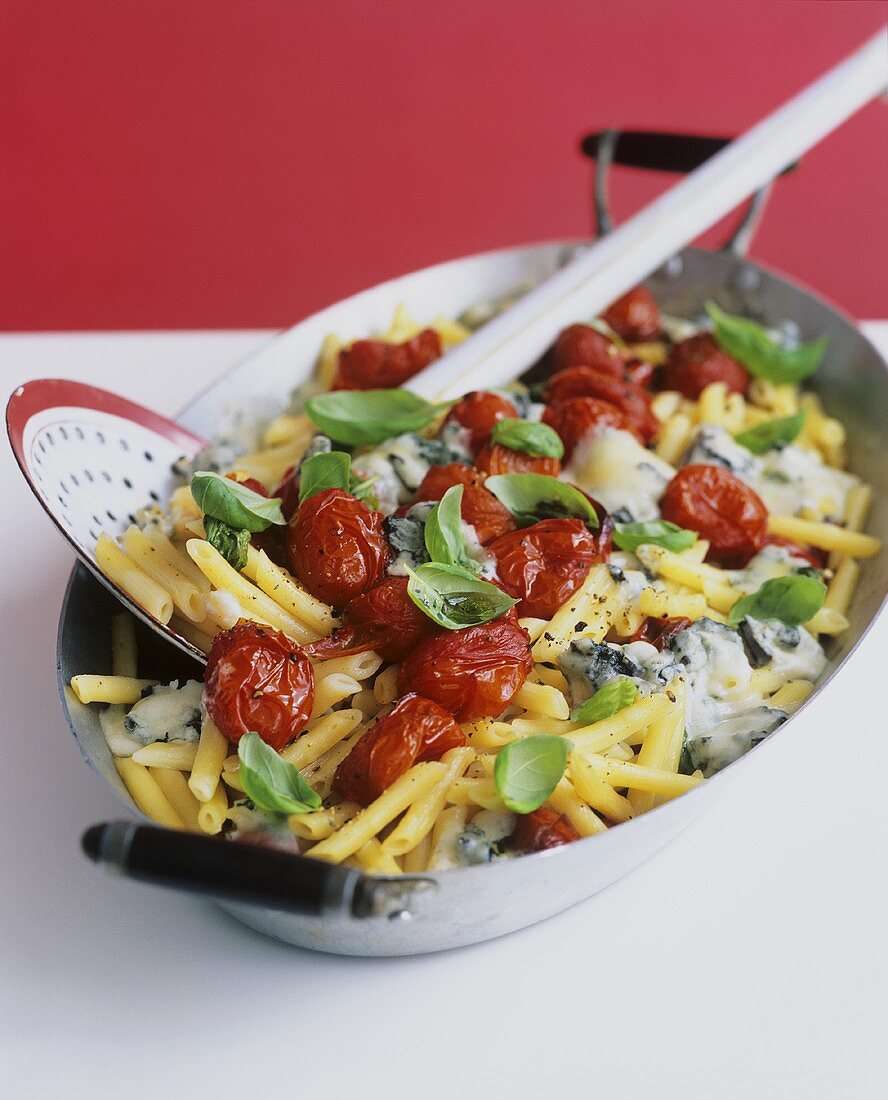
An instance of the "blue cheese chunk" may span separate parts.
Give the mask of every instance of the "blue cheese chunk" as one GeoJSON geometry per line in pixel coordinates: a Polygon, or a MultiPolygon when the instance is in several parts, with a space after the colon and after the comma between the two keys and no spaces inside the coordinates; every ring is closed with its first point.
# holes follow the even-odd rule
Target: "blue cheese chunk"
{"type": "Polygon", "coordinates": [[[352,466],[357,477],[364,478],[374,477],[373,491],[379,502],[380,510],[390,515],[401,505],[414,499],[418,488],[431,466],[462,461],[461,453],[440,439],[426,439],[414,433],[406,433],[385,442],[375,449],[354,456],[352,466]]]}
{"type": "Polygon", "coordinates": [[[235,467],[238,459],[246,450],[246,446],[232,440],[223,439],[203,449],[190,459],[180,458],[172,467],[172,472],[185,483],[190,483],[195,472],[200,471],[224,474],[235,467]]]}
{"type": "Polygon", "coordinates": [[[644,447],[627,431],[609,428],[595,433],[577,447],[570,464],[562,473],[563,478],[578,485],[600,501],[607,510],[624,521],[647,521],[659,518],[659,502],[676,471],[672,466],[644,447]]]}
{"type": "Polygon", "coordinates": [[[846,500],[850,489],[860,484],[860,479],[853,475],[826,465],[818,452],[807,450],[791,444],[765,453],[761,458],[758,474],[749,481],[772,514],[794,516],[809,508],[826,518],[840,521],[844,515],[846,500]]]}
{"type": "Polygon", "coordinates": [[[739,631],[752,667],[768,667],[787,681],[795,679],[817,680],[825,668],[826,656],[818,641],[803,627],[788,626],[776,620],[761,621],[747,617],[740,625],[739,631]]]}
{"type": "Polygon", "coordinates": [[[202,683],[190,679],[182,685],[177,680],[167,685],[159,685],[150,689],[146,695],[130,708],[123,722],[127,735],[145,745],[159,741],[183,740],[196,742],[200,737],[202,683]]]}
{"type": "Polygon", "coordinates": [[[710,424],[704,423],[696,431],[682,465],[695,464],[717,465],[727,469],[743,480],[754,478],[758,472],[758,463],[754,455],[745,447],[735,441],[733,437],[724,428],[710,424]]]}

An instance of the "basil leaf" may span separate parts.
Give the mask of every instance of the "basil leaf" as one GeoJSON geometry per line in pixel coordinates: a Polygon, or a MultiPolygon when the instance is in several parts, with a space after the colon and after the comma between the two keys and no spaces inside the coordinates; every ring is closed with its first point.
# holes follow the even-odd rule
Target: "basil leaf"
{"type": "Polygon", "coordinates": [[[373,491],[373,487],[377,480],[377,475],[375,474],[365,478],[358,478],[351,472],[349,482],[350,487],[348,491],[359,500],[368,504],[374,508],[378,508],[379,504],[378,498],[373,491]]]}
{"type": "Polygon", "coordinates": [[[828,342],[828,336],[794,349],[784,348],[770,337],[764,327],[749,319],[725,313],[712,301],[706,303],[706,309],[714,323],[714,336],[719,345],[727,352],[742,363],[751,374],[777,384],[794,384],[802,381],[815,371],[819,365],[828,342]]]}
{"type": "Polygon", "coordinates": [[[459,566],[473,573],[480,573],[480,563],[473,559],[469,553],[462,525],[461,508],[464,487],[460,484],[450,487],[431,511],[425,523],[424,534],[425,545],[431,561],[440,564],[459,566]]]}
{"type": "Polygon", "coordinates": [[[248,732],[238,741],[239,774],[246,794],[259,808],[286,814],[300,814],[319,809],[322,804],[321,798],[303,778],[296,767],[285,760],[255,732],[248,732]]]}
{"type": "Polygon", "coordinates": [[[193,498],[205,515],[223,522],[234,528],[255,532],[262,532],[272,525],[287,525],[281,510],[280,498],[266,498],[231,479],[212,472],[196,472],[193,476],[190,487],[193,498]]]}
{"type": "Polygon", "coordinates": [[[619,677],[602,686],[597,692],[571,712],[571,721],[578,723],[591,724],[612,716],[635,701],[639,689],[629,677],[619,677]]]}
{"type": "Polygon", "coordinates": [[[408,570],[408,594],[415,604],[430,618],[445,629],[458,630],[485,623],[501,616],[518,603],[495,585],[480,579],[468,570],[459,566],[430,562],[419,566],[416,570],[408,570]]]}
{"type": "Polygon", "coordinates": [[[740,597],[732,606],[728,615],[728,625],[735,629],[745,617],[761,620],[775,619],[789,626],[798,626],[810,620],[822,607],[826,593],[826,586],[818,579],[800,573],[766,580],[756,592],[740,597]]]}
{"type": "Polygon", "coordinates": [[[804,409],[792,416],[771,420],[761,423],[735,435],[735,441],[755,454],[761,454],[781,443],[791,443],[800,433],[805,423],[806,413],[804,409]]]}
{"type": "Polygon", "coordinates": [[[299,501],[301,502],[328,489],[340,489],[346,492],[350,492],[350,456],[344,452],[337,451],[316,454],[306,460],[300,465],[299,476],[299,501]]]}
{"type": "Polygon", "coordinates": [[[491,434],[491,442],[534,456],[562,459],[564,452],[564,446],[558,434],[546,424],[511,418],[506,418],[496,422],[491,434]]]}
{"type": "Polygon", "coordinates": [[[508,809],[519,814],[527,814],[541,807],[552,793],[563,775],[571,745],[565,738],[555,735],[533,735],[513,741],[504,746],[497,755],[494,771],[494,778],[497,791],[508,809]]]}
{"type": "Polygon", "coordinates": [[[620,549],[634,553],[641,545],[650,544],[662,547],[673,552],[679,552],[693,545],[697,539],[697,534],[668,521],[657,520],[646,522],[614,523],[613,543],[620,549]]]}
{"type": "Polygon", "coordinates": [[[582,492],[574,486],[551,476],[531,473],[498,475],[487,478],[484,484],[505,506],[512,514],[520,526],[527,526],[542,519],[572,517],[582,519],[590,528],[596,528],[600,525],[594,507],[582,492]]]}
{"type": "Polygon", "coordinates": [[[246,566],[248,559],[248,550],[250,543],[250,531],[234,528],[222,521],[205,515],[204,524],[207,541],[218,551],[233,568],[239,572],[246,566]]]}
{"type": "Polygon", "coordinates": [[[352,446],[378,443],[395,436],[423,428],[452,403],[433,404],[403,388],[359,391],[335,391],[314,396],[306,402],[305,412],[320,429],[337,442],[352,446]]]}

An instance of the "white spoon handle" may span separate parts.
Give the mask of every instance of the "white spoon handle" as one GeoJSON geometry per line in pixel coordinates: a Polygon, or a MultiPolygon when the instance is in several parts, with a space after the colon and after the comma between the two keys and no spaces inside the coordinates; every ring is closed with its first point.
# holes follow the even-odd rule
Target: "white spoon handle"
{"type": "Polygon", "coordinates": [[[464,343],[412,379],[407,388],[428,398],[458,397],[468,389],[488,388],[510,381],[542,353],[560,328],[581,318],[594,316],[804,153],[885,88],[888,83],[888,36],[885,28],[844,61],[748,131],[629,220],[526,295],[512,308],[495,318],[464,343]]]}

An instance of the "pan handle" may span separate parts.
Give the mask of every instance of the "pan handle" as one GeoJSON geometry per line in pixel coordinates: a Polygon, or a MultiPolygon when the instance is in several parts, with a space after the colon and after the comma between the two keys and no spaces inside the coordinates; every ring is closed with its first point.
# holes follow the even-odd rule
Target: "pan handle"
{"type": "MultiPolygon", "coordinates": [[[[609,172],[612,165],[621,165],[649,170],[682,173],[691,172],[730,143],[731,138],[649,131],[624,131],[609,129],[583,137],[580,148],[583,153],[596,163],[593,191],[596,237],[600,238],[614,228],[607,188],[609,172]]],[[[768,183],[753,195],[738,226],[722,249],[745,257],[764,210],[770,190],[768,183]]],[[[794,162],[782,174],[794,170],[798,162],[794,162]]]]}
{"type": "Polygon", "coordinates": [[[345,868],[276,849],[122,821],[91,826],[82,836],[82,847],[89,858],[113,871],[145,882],[235,902],[271,908],[310,917],[341,916],[361,919],[371,917],[410,918],[416,896],[436,890],[435,880],[402,876],[389,878],[365,875],[355,869],[345,868]]]}

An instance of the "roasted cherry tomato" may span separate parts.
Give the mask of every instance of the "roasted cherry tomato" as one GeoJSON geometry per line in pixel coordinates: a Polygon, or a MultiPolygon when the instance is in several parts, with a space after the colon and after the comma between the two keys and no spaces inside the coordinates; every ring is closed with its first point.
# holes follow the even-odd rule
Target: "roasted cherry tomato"
{"type": "Polygon", "coordinates": [[[642,443],[642,438],[635,425],[630,422],[622,411],[609,402],[592,397],[581,396],[572,398],[547,407],[541,421],[554,429],[561,439],[565,449],[564,461],[568,463],[577,446],[594,433],[609,427],[630,431],[642,443]]]}
{"type": "Polygon", "coordinates": [[[383,529],[384,516],[340,489],[328,489],[303,501],[289,522],[287,530],[287,546],[292,570],[310,594],[327,603],[340,607],[367,591],[382,579],[391,554],[383,529]]]}
{"type": "Polygon", "coordinates": [[[603,318],[622,339],[629,342],[638,342],[648,340],[657,335],[661,326],[660,310],[652,294],[644,286],[636,286],[614,302],[603,314],[603,318]]]}
{"type": "Polygon", "coordinates": [[[417,501],[438,501],[452,485],[464,485],[461,513],[463,520],[474,527],[479,540],[483,546],[501,534],[516,528],[515,522],[511,514],[499,500],[483,486],[484,475],[473,468],[459,463],[454,463],[443,466],[435,466],[430,469],[417,490],[417,501]]]}
{"type": "Polygon", "coordinates": [[[567,818],[548,807],[544,806],[528,814],[518,816],[518,820],[511,837],[512,845],[523,853],[533,853],[579,840],[579,834],[567,818]]]}
{"type": "Polygon", "coordinates": [[[306,654],[282,633],[271,628],[241,620],[236,626],[215,636],[208,658],[203,691],[203,702],[212,719],[227,739],[235,744],[246,732],[255,731],[268,744],[278,751],[300,733],[310,717],[314,699],[314,676],[312,666],[306,654]]]}
{"type": "Polygon", "coordinates": [[[333,389],[381,389],[398,387],[429,364],[441,357],[443,348],[440,336],[434,329],[425,329],[411,339],[399,344],[378,340],[357,340],[350,347],[340,351],[338,369],[333,389]]]}
{"type": "Polygon", "coordinates": [[[336,770],[332,789],[344,799],[368,805],[415,764],[440,758],[445,752],[467,744],[466,735],[450,714],[436,703],[415,693],[404,696],[363,735],[336,770]]]}
{"type": "Polygon", "coordinates": [[[729,568],[742,568],[763,545],[767,532],[768,513],[766,507],[755,491],[724,467],[693,463],[680,469],[670,483],[661,501],[661,518],[696,532],[710,543],[707,560],[729,568]]]}
{"type": "Polygon", "coordinates": [[[227,479],[231,480],[263,497],[268,498],[270,494],[264,486],[258,479],[247,476],[240,476],[236,473],[230,473],[225,475],[227,479]]]}
{"type": "Polygon", "coordinates": [[[572,366],[587,366],[596,368],[616,377],[622,377],[624,364],[618,347],[611,339],[591,326],[577,323],[568,327],[561,332],[546,356],[549,373],[553,373],[572,366]]]}
{"type": "Polygon", "coordinates": [[[650,441],[658,430],[659,422],[651,409],[651,397],[645,390],[629,382],[613,377],[593,368],[575,367],[558,373],[551,380],[544,394],[544,400],[551,404],[558,404],[569,399],[579,397],[591,397],[608,402],[622,411],[644,443],[650,441]]]}
{"type": "Polygon", "coordinates": [[[434,623],[417,606],[407,593],[407,577],[387,577],[366,593],[355,598],[346,605],[344,616],[346,625],[358,627],[371,625],[382,626],[385,632],[385,640],[375,647],[382,657],[390,661],[398,661],[434,629],[434,623]]]}
{"type": "Polygon", "coordinates": [[[445,423],[456,423],[467,429],[469,433],[468,444],[474,456],[488,441],[490,433],[496,422],[502,419],[518,417],[518,411],[513,403],[501,395],[487,391],[474,391],[467,394],[452,407],[446,418],[445,423]]]}
{"type": "Polygon", "coordinates": [[[488,442],[476,456],[476,467],[486,475],[495,475],[513,473],[534,473],[557,477],[561,469],[561,461],[555,457],[536,456],[498,444],[492,446],[488,442]]]}
{"type": "Polygon", "coordinates": [[[518,623],[514,612],[489,623],[456,631],[441,630],[428,637],[406,656],[401,666],[398,684],[400,693],[414,690],[438,703],[460,721],[501,714],[524,683],[533,666],[528,635],[518,623]]]}
{"type": "Polygon", "coordinates": [[[281,479],[273,494],[281,499],[281,509],[285,519],[289,520],[295,512],[299,504],[299,467],[295,465],[288,468],[281,479]]]}
{"type": "Polygon", "coordinates": [[[804,547],[793,541],[779,536],[769,535],[764,540],[763,546],[773,545],[782,547],[790,551],[790,553],[809,562],[811,566],[819,570],[826,568],[829,555],[827,551],[810,546],[804,547]]]}
{"type": "Polygon", "coordinates": [[[663,651],[667,644],[676,636],[691,625],[691,620],[685,617],[677,616],[660,618],[650,617],[646,618],[639,629],[631,636],[630,641],[645,641],[655,646],[659,651],[663,651]]]}
{"type": "Polygon", "coordinates": [[[608,546],[603,556],[597,536],[579,519],[565,518],[544,520],[526,528],[502,536],[490,543],[489,550],[495,557],[500,584],[508,594],[521,601],[517,608],[518,615],[549,619],[582,585],[592,565],[606,559],[608,546]]]}
{"type": "Polygon", "coordinates": [[[745,393],[751,377],[743,366],[719,347],[712,335],[708,333],[699,333],[675,345],[661,375],[661,384],[664,389],[677,391],[691,399],[696,399],[708,385],[714,382],[725,382],[728,392],[745,393]]]}
{"type": "Polygon", "coordinates": [[[624,379],[628,382],[638,387],[645,388],[649,386],[653,379],[655,371],[654,366],[650,363],[640,359],[627,360],[624,379]]]}

